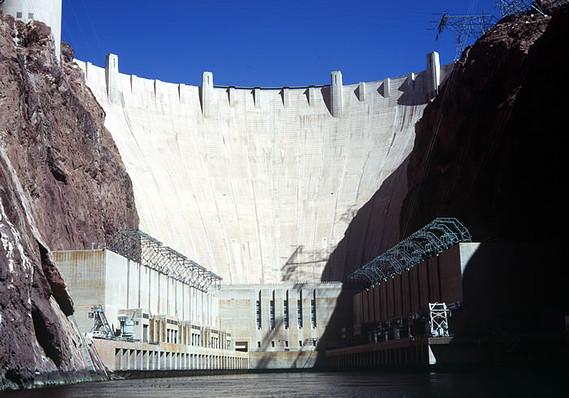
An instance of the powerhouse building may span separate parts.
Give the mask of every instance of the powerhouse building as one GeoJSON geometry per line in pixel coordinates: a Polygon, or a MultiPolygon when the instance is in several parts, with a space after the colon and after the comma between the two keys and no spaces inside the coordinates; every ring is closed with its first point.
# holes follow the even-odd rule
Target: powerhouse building
{"type": "Polygon", "coordinates": [[[106,367],[111,370],[245,369],[249,367],[247,354],[235,351],[231,333],[220,329],[219,304],[215,291],[218,287],[219,278],[203,268],[191,268],[191,263],[186,264],[188,279],[183,279],[184,273],[180,272],[181,262],[175,264],[167,247],[159,246],[152,262],[148,262],[148,253],[141,248],[142,255],[137,259],[127,257],[107,249],[60,251],[54,252],[54,258],[62,272],[74,301],[76,322],[80,332],[90,338],[106,367]]]}

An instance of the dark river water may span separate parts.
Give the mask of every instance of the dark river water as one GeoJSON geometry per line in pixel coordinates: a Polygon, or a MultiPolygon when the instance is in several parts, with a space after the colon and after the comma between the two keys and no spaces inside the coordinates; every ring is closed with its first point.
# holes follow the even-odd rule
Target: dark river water
{"type": "Polygon", "coordinates": [[[132,380],[84,384],[49,389],[6,393],[0,395],[12,398],[81,398],[94,397],[98,398],[205,397],[361,397],[402,398],[443,397],[569,397],[567,379],[569,374],[554,374],[542,372],[536,377],[535,372],[529,371],[521,373],[499,373],[491,374],[469,373],[454,374],[442,373],[421,374],[417,373],[402,374],[390,373],[284,373],[232,375],[132,380]]]}

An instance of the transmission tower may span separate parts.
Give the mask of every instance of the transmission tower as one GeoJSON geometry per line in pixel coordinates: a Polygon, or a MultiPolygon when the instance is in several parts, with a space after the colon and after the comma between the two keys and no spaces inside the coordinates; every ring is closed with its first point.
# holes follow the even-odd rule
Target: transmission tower
{"type": "Polygon", "coordinates": [[[453,30],[456,34],[456,58],[458,59],[468,43],[475,40],[488,30],[495,22],[495,17],[489,14],[469,15],[451,15],[446,12],[442,14],[438,23],[436,39],[438,39],[445,30],[453,30]]]}

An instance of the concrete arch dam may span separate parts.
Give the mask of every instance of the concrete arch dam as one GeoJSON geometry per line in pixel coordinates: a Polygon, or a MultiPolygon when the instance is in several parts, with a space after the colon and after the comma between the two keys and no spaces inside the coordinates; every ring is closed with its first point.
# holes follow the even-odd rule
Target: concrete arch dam
{"type": "MultiPolygon", "coordinates": [[[[437,53],[428,54],[427,71],[398,78],[344,86],[340,72],[333,72],[330,86],[276,89],[215,87],[212,73],[204,72],[202,87],[150,80],[119,73],[117,56],[109,55],[105,68],[77,61],[85,75],[86,81],[106,113],[106,126],[114,138],[132,180],[142,229],[223,277],[226,283],[240,284],[313,281],[319,280],[330,254],[343,237],[347,227],[359,208],[369,200],[387,177],[404,162],[414,144],[414,127],[428,101],[452,67],[439,68],[437,53]]],[[[404,192],[391,199],[402,201],[404,192]]]]}

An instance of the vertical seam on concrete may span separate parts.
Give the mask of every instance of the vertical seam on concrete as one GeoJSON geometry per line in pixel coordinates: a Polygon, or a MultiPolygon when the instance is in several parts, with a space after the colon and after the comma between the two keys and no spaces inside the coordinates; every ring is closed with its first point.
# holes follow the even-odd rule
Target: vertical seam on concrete
{"type": "Polygon", "coordinates": [[[263,252],[261,239],[260,234],[260,229],[258,211],[256,193],[255,188],[255,184],[254,180],[250,180],[251,182],[251,187],[253,195],[253,201],[255,212],[256,226],[257,238],[259,242],[258,246],[259,248],[260,259],[261,267],[261,284],[265,283],[264,267],[263,258],[263,252]]]}
{"type": "MultiPolygon", "coordinates": [[[[346,148],[346,152],[343,157],[344,158],[340,180],[337,188],[335,194],[335,203],[332,223],[332,227],[330,233],[330,242],[335,242],[334,236],[334,232],[336,227],[336,223],[338,204],[339,198],[343,188],[346,175],[346,167],[349,157],[351,145],[348,145],[341,149],[346,148]]],[[[330,254],[332,253],[332,250],[329,250],[330,254]]],[[[335,243],[334,246],[338,246],[335,243]]]]}
{"type": "MultiPolygon", "coordinates": [[[[221,222],[221,216],[219,213],[219,207],[215,196],[215,192],[211,186],[211,178],[208,171],[209,169],[205,167],[203,157],[201,156],[197,156],[198,160],[199,158],[200,165],[205,172],[205,176],[209,190],[213,197],[213,201],[220,218],[220,224],[221,222]]],[[[208,251],[211,257],[212,264],[215,264],[215,256],[209,238],[209,236],[199,204],[196,204],[199,210],[200,216],[200,220],[205,234],[208,251]]],[[[204,130],[200,130],[202,139],[200,141],[205,143],[205,128],[204,130]]],[[[207,153],[200,149],[197,153],[201,154],[207,153]]],[[[215,271],[219,271],[216,266],[215,271]]]]}
{"type": "MultiPolygon", "coordinates": [[[[230,173],[227,173],[229,187],[231,191],[231,200],[232,200],[238,227],[239,229],[239,237],[243,237],[241,224],[239,221],[239,214],[236,199],[233,183],[233,181],[230,177],[230,173]]],[[[228,267],[229,278],[232,282],[233,280],[232,266],[237,266],[235,256],[233,252],[231,243],[230,239],[226,236],[225,241],[226,251],[230,257],[228,267]]],[[[227,170],[231,169],[230,155],[231,151],[229,149],[231,142],[229,135],[226,141],[224,137],[223,139],[224,157],[227,170]]],[[[239,249],[239,253],[238,254],[241,261],[241,243],[242,242],[238,241],[239,249]]],[[[231,134],[232,129],[229,129],[229,134],[231,134]]]]}

